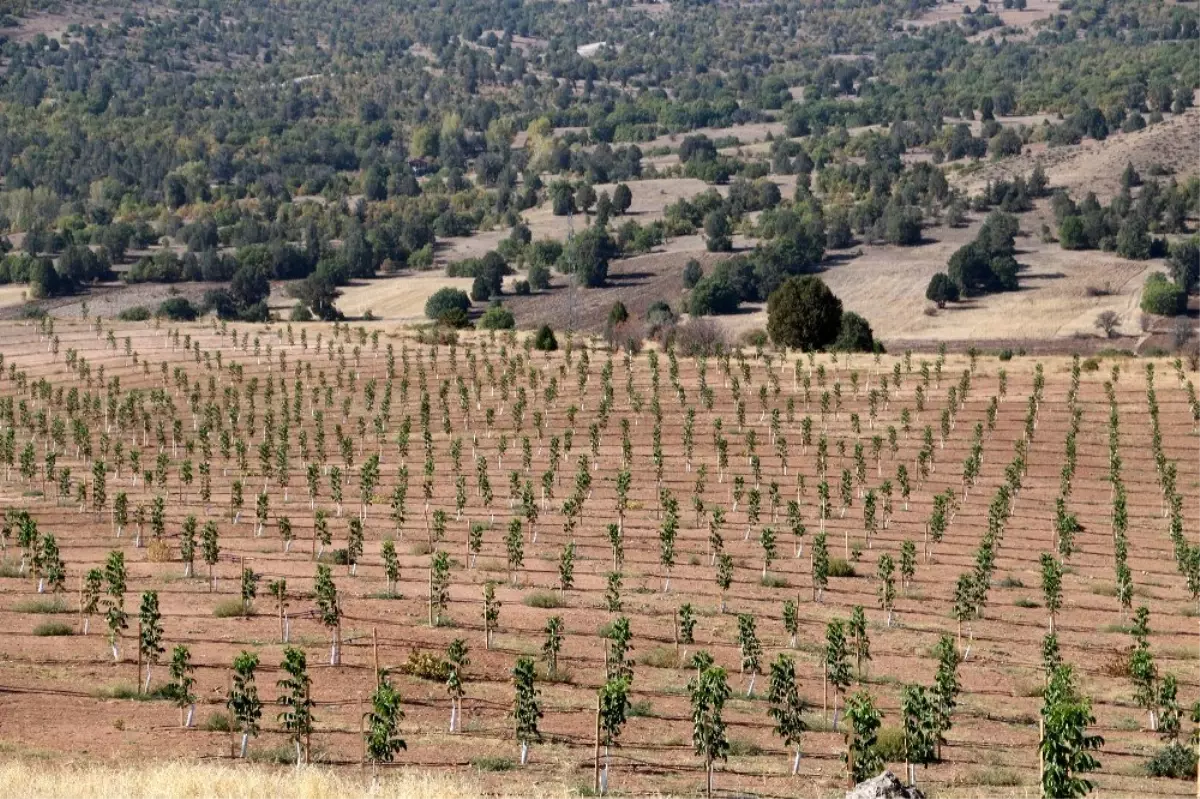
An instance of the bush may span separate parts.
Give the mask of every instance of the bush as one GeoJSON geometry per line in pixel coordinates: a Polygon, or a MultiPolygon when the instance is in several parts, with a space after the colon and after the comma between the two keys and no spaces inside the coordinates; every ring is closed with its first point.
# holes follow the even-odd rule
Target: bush
{"type": "Polygon", "coordinates": [[[856,576],[856,572],[852,565],[842,558],[830,558],[828,571],[829,577],[847,578],[856,576]]]}
{"type": "Polygon", "coordinates": [[[512,312],[498,303],[495,303],[488,308],[478,322],[478,328],[486,330],[506,330],[515,328],[515,319],[512,312]]]}
{"type": "Polygon", "coordinates": [[[700,316],[729,314],[737,311],[741,301],[740,291],[723,275],[711,274],[700,279],[691,291],[688,309],[692,316],[700,316]]]}
{"type": "Polygon", "coordinates": [[[960,294],[958,285],[944,272],[938,272],[931,278],[926,291],[926,299],[935,302],[938,308],[944,308],[947,302],[958,302],[960,294]]]}
{"type": "Polygon", "coordinates": [[[823,349],[833,343],[839,333],[842,320],[842,303],[819,278],[811,276],[788,278],[768,299],[768,321],[767,330],[776,346],[783,346],[807,351],[823,349]]]}
{"type": "Polygon", "coordinates": [[[214,617],[219,618],[234,618],[252,614],[247,614],[245,607],[240,599],[233,598],[220,600],[214,607],[213,612],[214,617]]]}
{"type": "Polygon", "coordinates": [[[549,325],[543,325],[537,331],[534,342],[534,346],[537,350],[546,352],[558,350],[558,344],[554,333],[549,325]]]}
{"type": "Polygon", "coordinates": [[[1183,312],[1186,308],[1186,294],[1184,290],[1171,281],[1161,273],[1154,273],[1149,276],[1144,285],[1140,307],[1146,313],[1164,316],[1173,316],[1183,312]]]}
{"type": "Polygon", "coordinates": [[[437,317],[437,322],[442,326],[454,329],[462,329],[470,326],[470,320],[468,314],[463,310],[455,308],[445,311],[437,317]]]}
{"type": "Polygon", "coordinates": [[[425,314],[427,318],[440,321],[441,317],[448,312],[458,310],[465,315],[471,305],[470,299],[464,291],[450,287],[444,287],[429,297],[425,306],[425,314]]]}
{"type": "Polygon", "coordinates": [[[164,317],[172,321],[194,321],[198,315],[197,310],[188,299],[181,297],[172,297],[160,303],[155,316],[164,317]]]}
{"type": "Polygon", "coordinates": [[[48,621],[37,624],[33,631],[33,635],[43,637],[47,637],[70,636],[74,634],[73,628],[66,623],[54,621],[48,621]]]}
{"type": "Polygon", "coordinates": [[[685,357],[713,356],[724,352],[727,348],[727,344],[724,334],[718,326],[710,320],[704,319],[693,319],[685,324],[678,326],[674,332],[674,345],[679,354],[685,357]]]}
{"type": "Polygon", "coordinates": [[[297,322],[310,322],[314,319],[312,312],[302,302],[297,302],[293,307],[289,316],[289,320],[297,322]]]}
{"type": "Polygon", "coordinates": [[[514,283],[514,293],[519,296],[527,296],[531,294],[531,283],[527,280],[519,280],[514,283]]]}
{"type": "Polygon", "coordinates": [[[479,771],[484,772],[505,772],[514,769],[516,764],[512,759],[501,757],[489,757],[483,757],[475,758],[470,761],[471,765],[479,771]]]}
{"type": "Polygon", "coordinates": [[[685,288],[690,290],[694,288],[703,276],[703,270],[698,260],[694,259],[690,259],[685,265],[683,272],[683,283],[685,288]]]}
{"type": "Polygon", "coordinates": [[[1174,741],[1158,750],[1145,765],[1145,769],[1148,775],[1153,777],[1189,780],[1195,777],[1197,768],[1197,755],[1193,749],[1178,742],[1174,741]]]}
{"type": "Polygon", "coordinates": [[[445,660],[434,654],[412,650],[406,662],[400,666],[400,671],[405,674],[429,681],[444,683],[449,676],[450,666],[445,660]]]}
{"type": "Polygon", "coordinates": [[[118,320],[131,322],[146,321],[150,319],[152,315],[150,309],[145,306],[134,306],[121,311],[118,315],[118,320]]]}
{"type": "Polygon", "coordinates": [[[522,601],[527,606],[542,609],[552,609],[564,607],[565,603],[559,593],[554,591],[536,591],[525,596],[522,601]]]}
{"type": "Polygon", "coordinates": [[[839,334],[833,346],[836,350],[852,352],[870,352],[875,349],[876,343],[873,337],[873,332],[867,320],[854,312],[843,313],[839,334]]]}

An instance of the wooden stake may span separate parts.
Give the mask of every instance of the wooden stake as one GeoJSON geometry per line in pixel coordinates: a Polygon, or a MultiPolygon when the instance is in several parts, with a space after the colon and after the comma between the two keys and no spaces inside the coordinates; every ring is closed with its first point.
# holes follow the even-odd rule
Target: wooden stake
{"type": "Polygon", "coordinates": [[[1038,749],[1039,765],[1039,795],[1045,799],[1044,776],[1045,767],[1044,758],[1042,752],[1042,744],[1044,743],[1045,731],[1045,724],[1044,717],[1039,717],[1039,745],[1038,749]]]}
{"type": "Polygon", "coordinates": [[[593,791],[598,795],[600,791],[600,768],[601,732],[601,719],[600,715],[601,701],[598,693],[596,708],[596,730],[594,760],[594,784],[593,791]]]}
{"type": "Polygon", "coordinates": [[[139,695],[142,693],[141,684],[142,648],[141,650],[142,630],[142,625],[139,619],[137,646],[137,669],[135,683],[136,691],[139,695]]]}
{"type": "Polygon", "coordinates": [[[823,719],[827,721],[828,719],[828,690],[827,673],[828,665],[823,663],[823,719]]]}
{"type": "MultiPolygon", "coordinates": [[[[230,756],[232,760],[236,757],[236,727],[232,707],[228,712],[230,735],[230,756]]],[[[227,696],[232,698],[233,682],[233,676],[230,672],[228,679],[228,691],[227,696]]]]}
{"type": "Polygon", "coordinates": [[[367,754],[366,741],[365,718],[363,695],[361,691],[358,694],[358,704],[360,723],[360,740],[361,746],[360,769],[365,769],[367,754]]]}
{"type": "Polygon", "coordinates": [[[375,682],[377,687],[382,681],[382,673],[380,669],[379,654],[379,645],[378,641],[377,628],[373,626],[372,631],[373,658],[375,675],[375,682]]]}

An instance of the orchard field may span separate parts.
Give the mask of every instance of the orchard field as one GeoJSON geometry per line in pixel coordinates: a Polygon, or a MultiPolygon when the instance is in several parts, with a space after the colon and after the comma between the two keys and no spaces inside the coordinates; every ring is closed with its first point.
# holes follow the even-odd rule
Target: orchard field
{"type": "Polygon", "coordinates": [[[715,790],[768,796],[837,794],[847,785],[845,704],[869,701],[883,715],[875,752],[903,774],[905,686],[952,698],[937,761],[914,768],[920,786],[935,795],[1037,795],[1039,726],[1049,627],[1105,738],[1093,780],[1100,794],[1191,796],[1193,782],[1146,776],[1145,765],[1173,728],[1187,741],[1191,705],[1200,698],[1197,375],[1171,360],[968,357],[927,353],[840,356],[748,351],[698,360],[652,350],[631,357],[560,335],[558,352],[534,351],[525,338],[477,335],[431,346],[407,331],[302,325],[135,324],[49,319],[0,326],[0,502],[6,511],[0,601],[0,743],[7,754],[57,760],[230,759],[242,748],[225,707],[239,653],[255,653],[262,718],[245,756],[264,763],[292,762],[297,752],[277,716],[285,646],[305,655],[315,721],[307,753],[312,761],[356,769],[365,755],[361,720],[382,669],[403,698],[396,768],[467,772],[494,791],[549,785],[590,792],[597,754],[597,693],[609,674],[630,673],[628,719],[610,750],[609,792],[695,795],[705,787],[705,761],[693,751],[689,683],[704,652],[728,673],[728,759],[716,761],[715,790]],[[792,658],[805,725],[798,768],[771,715],[772,667],[780,653],[792,658]],[[540,736],[522,767],[513,717],[514,667],[522,656],[535,661],[540,736]],[[164,691],[176,646],[187,647],[196,685],[181,701],[164,691]],[[448,671],[462,679],[461,711],[452,729],[448,671]],[[466,644],[468,664],[452,670],[445,660],[455,638],[466,644]]]}

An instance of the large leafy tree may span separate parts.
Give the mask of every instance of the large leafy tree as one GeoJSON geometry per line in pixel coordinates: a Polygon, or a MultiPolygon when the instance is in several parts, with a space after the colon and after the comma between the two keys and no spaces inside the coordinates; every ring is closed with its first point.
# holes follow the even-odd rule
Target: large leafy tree
{"type": "Polygon", "coordinates": [[[840,331],[842,316],[842,303],[819,278],[811,276],[790,277],[768,297],[768,333],[775,345],[808,351],[824,349],[833,343],[840,331]]]}

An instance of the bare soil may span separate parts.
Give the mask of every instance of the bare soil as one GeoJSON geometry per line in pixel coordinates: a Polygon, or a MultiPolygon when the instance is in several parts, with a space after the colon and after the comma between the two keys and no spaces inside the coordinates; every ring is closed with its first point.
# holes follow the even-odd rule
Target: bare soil
{"type": "MultiPolygon", "coordinates": [[[[870,623],[869,689],[894,728],[902,683],[931,681],[937,636],[957,632],[950,614],[956,577],[971,567],[990,501],[1023,428],[1034,361],[981,359],[951,435],[935,446],[935,469],[867,543],[858,491],[846,513],[817,519],[814,447],[802,447],[799,423],[806,415],[829,442],[830,471],[854,468],[851,452],[913,409],[922,358],[871,358],[799,360],[732,360],[746,404],[744,425],[738,421],[730,382],[715,360],[706,365],[715,407],[698,407],[698,363],[680,360],[677,375],[687,406],[696,408],[695,449],[689,463],[682,444],[684,414],[660,358],[664,465],[660,483],[651,456],[653,416],[632,410],[626,383],[647,402],[654,392],[648,356],[613,363],[613,410],[592,457],[587,427],[595,421],[606,354],[593,349],[579,388],[580,352],[529,355],[479,336],[433,353],[386,324],[377,350],[365,331],[331,343],[329,326],[238,326],[238,345],[208,324],[182,326],[177,344],[166,327],[118,325],[111,340],[82,321],[58,320],[52,341],[34,324],[0,324],[0,351],[25,384],[88,390],[87,381],[63,362],[68,349],[87,362],[94,391],[119,376],[121,392],[161,390],[174,412],[146,403],[151,429],[85,412],[96,458],[107,434],[108,498],[124,491],[133,507],[164,495],[167,561],[134,546],[135,524],[116,536],[110,514],[41,494],[41,481],[7,469],[0,486],[4,507],[26,507],[58,540],[68,572],[65,605],[74,611],[79,577],[113,550],[124,551],[130,575],[125,607],[135,615],[142,591],[159,591],[167,647],[186,643],[197,666],[200,727],[180,729],[178,711],[166,702],[106,698],[102,687],[135,683],[133,628],[119,639],[120,660],[114,664],[97,616],[88,636],[36,637],[32,628],[50,618],[78,628],[77,616],[29,613],[37,581],[16,574],[16,542],[0,584],[0,739],[6,752],[115,758],[230,757],[231,735],[204,729],[208,718],[222,715],[231,659],[242,649],[260,653],[259,691],[268,706],[250,751],[267,758],[287,748],[273,706],[282,651],[278,611],[261,586],[249,618],[216,618],[215,604],[236,598],[241,568],[288,582],[291,643],[307,653],[318,722],[314,745],[320,761],[358,767],[359,718],[375,664],[393,670],[415,649],[437,654],[458,636],[471,646],[462,734],[450,735],[444,686],[391,671],[405,701],[403,765],[470,771],[482,756],[514,759],[509,672],[518,655],[538,656],[549,616],[563,616],[562,682],[540,681],[544,737],[527,768],[480,777],[509,791],[544,780],[582,786],[591,783],[595,692],[604,675],[600,627],[616,616],[601,606],[612,555],[604,527],[614,519],[614,478],[622,463],[619,419],[630,421],[633,481],[624,532],[624,613],[632,620],[636,712],[615,751],[612,788],[629,793],[696,794],[703,776],[691,747],[686,668],[675,667],[671,615],[685,601],[698,611],[696,639],[679,658],[704,648],[728,669],[734,693],[724,713],[737,748],[716,776],[722,792],[828,796],[844,786],[843,737],[821,721],[821,651],[826,623],[863,605],[870,623]],[[329,511],[334,547],[344,547],[348,518],[360,512],[357,465],[379,452],[382,478],[373,503],[363,508],[367,547],[355,574],[333,567],[343,613],[343,665],[328,667],[329,632],[312,618],[313,516],[304,477],[319,410],[350,439],[347,453],[332,438],[314,504],[329,511]],[[762,676],[751,700],[738,662],[736,613],[754,613],[766,663],[782,652],[796,658],[801,694],[814,709],[799,778],[788,777],[789,756],[771,733],[762,676]],[[244,393],[251,377],[260,379],[255,419],[243,395],[237,437],[248,437],[249,463],[211,453],[211,502],[179,479],[179,464],[204,458],[186,392],[164,377],[159,364],[198,390],[227,429],[224,388],[244,393]],[[885,626],[872,576],[880,556],[923,537],[933,495],[946,489],[964,498],[949,530],[897,601],[895,625],[885,626]],[[427,626],[428,528],[421,487],[420,386],[430,391],[434,473],[428,509],[449,515],[442,548],[454,558],[446,624],[427,626]],[[537,541],[523,528],[524,562],[510,585],[503,538],[511,516],[506,472],[537,485],[550,464],[548,438],[574,436],[559,468],[562,480],[537,517],[537,541]],[[257,455],[268,409],[288,415],[294,367],[304,383],[330,385],[329,402],[304,388],[292,424],[287,486],[260,471],[257,455]],[[737,564],[725,614],[708,558],[706,526],[696,522],[690,501],[700,465],[708,470],[702,501],[727,509],[723,544],[737,564]],[[186,579],[176,544],[187,513],[218,524],[221,553],[213,591],[202,560],[186,579]],[[822,602],[813,602],[808,554],[822,526],[834,557],[861,541],[855,576],[833,578],[822,602]],[[1008,377],[995,428],[984,436],[983,474],[965,496],[959,468],[1003,369],[1008,377]],[[669,592],[664,592],[656,501],[660,486],[680,500],[681,520],[669,592]],[[754,486],[744,434],[754,429],[762,467],[763,516],[754,524],[730,496],[735,474],[754,486]],[[362,389],[368,379],[386,381],[388,346],[396,357],[396,387],[382,440],[375,439],[362,389]],[[560,609],[529,608],[524,598],[557,586],[559,556],[569,539],[576,542],[575,580],[560,609]],[[126,467],[117,475],[112,448],[119,441],[150,467],[160,450],[167,459],[166,485],[150,487],[126,467]],[[578,527],[564,532],[561,508],[581,455],[593,481],[578,527]],[[784,519],[773,518],[767,488],[774,481],[785,499],[798,498],[807,530],[802,558],[784,519]],[[498,582],[500,628],[490,651],[483,647],[480,597],[486,581],[498,582]],[[386,598],[380,544],[395,536],[402,565],[398,599],[386,598]],[[779,556],[768,569],[782,587],[763,586],[759,532],[769,524],[779,533],[779,556]],[[389,516],[388,499],[402,464],[410,471],[407,517],[399,526],[389,516]],[[870,427],[868,393],[898,364],[902,378],[870,427]],[[459,518],[449,448],[462,438],[467,500],[459,518]],[[786,598],[800,601],[800,646],[791,650],[779,619],[786,598]],[[787,471],[770,444],[770,409],[779,410],[790,449],[787,471]],[[466,553],[468,522],[494,518],[474,565],[466,553]],[[484,457],[496,497],[486,506],[477,491],[474,456],[484,457]],[[325,471],[336,464],[348,474],[340,515],[325,471]],[[235,524],[228,504],[233,479],[245,481],[247,506],[235,524]],[[719,417],[732,447],[722,470],[710,431],[719,417]],[[285,358],[287,401],[262,397],[267,378],[278,379],[285,358]],[[406,415],[414,421],[412,452],[400,454],[394,435],[406,415]],[[821,415],[816,398],[837,383],[841,410],[821,415]],[[268,495],[268,522],[260,535],[254,528],[254,495],[268,495]],[[289,517],[298,540],[285,553],[275,520],[289,517]],[[520,430],[511,408],[517,389],[530,401],[520,430]],[[459,376],[470,395],[463,412],[454,393],[459,376]],[[542,390],[556,376],[560,398],[547,402],[542,390]],[[544,438],[531,427],[532,411],[543,413],[544,438]],[[522,465],[521,437],[531,441],[531,463],[522,465]],[[437,395],[444,380],[450,388],[444,413],[437,395]],[[156,418],[165,423],[163,444],[155,444],[156,418]],[[307,457],[296,442],[301,429],[309,436],[307,457]],[[359,416],[368,418],[365,437],[354,432],[359,416]],[[171,416],[182,422],[173,442],[171,416]]],[[[1152,461],[1143,364],[1119,359],[1082,374],[1078,402],[1084,416],[1069,507],[1083,526],[1064,581],[1065,605],[1056,622],[1065,659],[1075,666],[1106,740],[1096,780],[1098,794],[1189,796],[1190,782],[1144,778],[1139,766],[1160,744],[1133,701],[1131,684],[1107,665],[1130,643],[1113,585],[1104,382],[1117,362],[1122,473],[1129,492],[1130,556],[1138,603],[1151,608],[1151,644],[1160,672],[1178,674],[1185,705],[1198,694],[1195,607],[1175,566],[1152,461]]],[[[1048,622],[1038,587],[1038,554],[1053,548],[1052,525],[1067,424],[1068,360],[1044,358],[1046,385],[1023,488],[1000,546],[986,613],[964,631],[963,689],[942,762],[920,772],[922,787],[942,794],[1022,796],[1036,792],[1041,640],[1048,622]]],[[[1199,498],[1198,437],[1184,389],[1167,361],[1155,361],[1162,441],[1190,508],[1199,498]]],[[[867,456],[866,485],[873,488],[916,454],[923,425],[936,423],[949,388],[969,364],[951,355],[896,450],[867,456]]],[[[0,393],[58,416],[52,400],[22,392],[6,367],[0,393]]],[[[89,483],[93,466],[67,442],[57,463],[89,483]]],[[[39,465],[45,438],[19,427],[16,450],[32,436],[39,465]]],[[[1184,534],[1193,541],[1200,530],[1189,515],[1184,534]]],[[[164,684],[165,665],[153,671],[152,687],[164,684]]]]}

